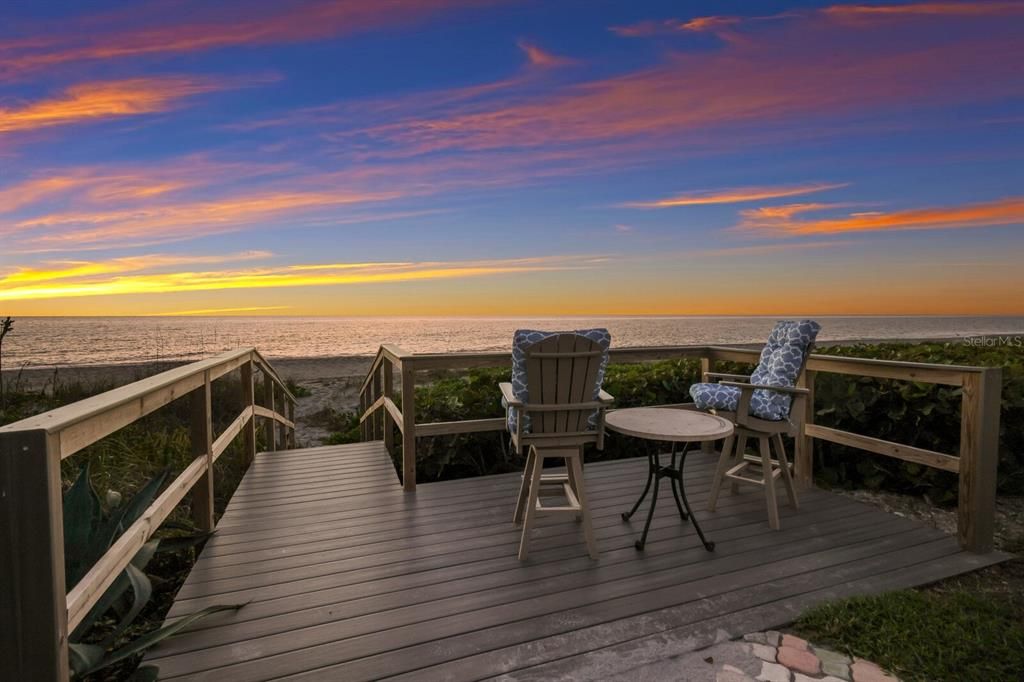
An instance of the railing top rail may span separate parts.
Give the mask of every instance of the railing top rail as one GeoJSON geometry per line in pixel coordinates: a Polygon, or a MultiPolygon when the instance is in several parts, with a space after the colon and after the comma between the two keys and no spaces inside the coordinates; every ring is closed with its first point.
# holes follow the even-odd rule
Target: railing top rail
{"type": "Polygon", "coordinates": [[[260,368],[272,378],[285,395],[292,403],[296,402],[296,398],[287,387],[287,385],[277,372],[275,368],[270,364],[258,350],[252,349],[254,355],[260,368]]]}
{"type": "Polygon", "coordinates": [[[203,378],[206,372],[215,372],[242,359],[251,356],[258,358],[260,365],[294,402],[293,397],[268,362],[254,348],[244,348],[228,352],[166,371],[85,399],[0,427],[0,433],[34,430],[43,430],[51,434],[58,434],[72,426],[112,412],[126,405],[138,402],[145,403],[147,398],[157,393],[170,393],[170,398],[183,396],[188,390],[175,390],[179,388],[191,390],[191,384],[203,378]]]}
{"type": "MultiPolygon", "coordinates": [[[[808,369],[828,371],[841,365],[869,370],[891,369],[897,372],[905,371],[911,379],[927,379],[931,374],[942,383],[948,383],[942,379],[954,374],[983,372],[984,367],[865,358],[819,354],[811,354],[808,369]]],[[[754,362],[761,352],[760,348],[706,345],[699,346],[682,345],[672,346],[619,347],[610,349],[611,362],[655,360],[676,357],[700,357],[704,355],[726,355],[741,356],[754,362]]],[[[466,369],[476,367],[498,366],[509,361],[511,356],[511,351],[487,351],[483,352],[429,353],[408,355],[406,359],[411,362],[416,370],[451,369],[466,369]]]]}
{"type": "Polygon", "coordinates": [[[400,368],[403,360],[413,357],[418,357],[394,344],[387,343],[380,345],[363,382],[360,388],[360,392],[364,391],[372,379],[375,372],[379,367],[383,359],[386,357],[396,366],[400,368]]]}
{"type": "MultiPolygon", "coordinates": [[[[988,368],[981,366],[972,366],[937,363],[926,363],[906,361],[833,355],[812,353],[809,359],[820,362],[834,362],[841,361],[845,363],[854,363],[866,366],[902,368],[909,369],[941,369],[947,371],[966,372],[975,373],[982,372],[988,368]]],[[[756,357],[762,352],[760,348],[752,348],[711,345],[702,348],[705,350],[748,354],[756,357]]]]}

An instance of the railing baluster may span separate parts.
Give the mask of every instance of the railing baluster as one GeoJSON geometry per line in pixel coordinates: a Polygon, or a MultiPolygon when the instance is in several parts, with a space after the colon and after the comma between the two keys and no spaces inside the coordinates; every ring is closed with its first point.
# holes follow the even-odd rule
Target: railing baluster
{"type": "MultiPolygon", "coordinates": [[[[264,399],[265,407],[271,411],[275,411],[275,405],[274,384],[273,377],[264,368],[264,399]]],[[[277,422],[271,417],[267,417],[265,421],[268,443],[267,442],[268,451],[277,451],[277,422]]]]}
{"type": "MultiPolygon", "coordinates": [[[[389,410],[385,408],[383,411],[383,436],[385,447],[390,455],[394,453],[394,420],[389,410]]],[[[382,363],[383,385],[383,395],[389,399],[393,399],[394,390],[393,379],[393,366],[390,359],[385,359],[382,363]]]]}
{"type": "Polygon", "coordinates": [[[193,391],[190,397],[191,409],[191,450],[193,457],[202,457],[206,459],[205,472],[192,491],[192,518],[198,529],[205,531],[212,531],[214,527],[214,495],[212,447],[212,397],[210,376],[208,370],[204,375],[204,385],[193,391]]]}
{"type": "Polygon", "coordinates": [[[414,491],[416,487],[416,448],[415,373],[412,357],[402,358],[401,365],[401,389],[402,403],[401,407],[403,426],[402,430],[403,458],[402,477],[404,490],[408,492],[414,491]]]}
{"type": "MultiPolygon", "coordinates": [[[[371,440],[379,440],[383,437],[382,418],[379,408],[370,418],[371,440]]],[[[381,369],[379,368],[374,373],[372,383],[371,404],[376,401],[381,397],[382,393],[381,369]]]]}
{"type": "MultiPolygon", "coordinates": [[[[241,367],[241,392],[243,409],[251,409],[255,404],[254,375],[254,364],[252,358],[241,367]]],[[[256,454],[256,419],[253,413],[242,429],[243,435],[243,461],[245,469],[250,466],[256,454]]]]}

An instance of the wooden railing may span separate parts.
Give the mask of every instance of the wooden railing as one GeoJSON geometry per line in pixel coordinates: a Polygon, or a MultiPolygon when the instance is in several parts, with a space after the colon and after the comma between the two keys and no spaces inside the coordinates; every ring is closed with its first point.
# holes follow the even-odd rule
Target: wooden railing
{"type": "MultiPolygon", "coordinates": [[[[976,552],[991,551],[994,531],[996,478],[1001,397],[1001,369],[854,358],[813,354],[798,384],[811,390],[802,419],[802,437],[796,437],[794,463],[797,480],[804,486],[813,485],[813,439],[831,442],[955,473],[959,476],[958,538],[962,546],[976,552]],[[820,372],[961,387],[962,391],[961,434],[958,454],[941,453],[815,424],[814,382],[820,372]]],[[[402,442],[402,477],[405,490],[412,491],[416,488],[415,457],[417,437],[505,430],[504,417],[431,423],[415,423],[415,388],[417,372],[511,366],[510,352],[413,354],[391,345],[381,346],[361,389],[361,433],[363,440],[382,440],[394,455],[394,431],[397,426],[402,442]],[[395,371],[400,371],[401,405],[395,403],[395,371]]],[[[753,349],[711,346],[672,346],[612,349],[611,363],[635,363],[688,358],[700,359],[702,372],[713,371],[716,362],[757,363],[761,351],[753,349]]]]}
{"type": "Polygon", "coordinates": [[[255,349],[243,349],[186,365],[51,411],[0,428],[0,668],[0,680],[66,680],[68,676],[68,636],[178,504],[190,493],[194,523],[203,530],[214,529],[214,464],[237,436],[242,435],[246,468],[256,453],[256,419],[265,419],[268,449],[294,447],[294,397],[271,366],[255,349]],[[61,461],[97,441],[184,396],[191,404],[191,437],[193,460],[118,539],[78,583],[67,592],[65,584],[61,461]],[[213,431],[212,382],[236,369],[240,370],[243,410],[216,438],[213,431]],[[254,369],[262,370],[264,406],[255,401],[254,369]]]}

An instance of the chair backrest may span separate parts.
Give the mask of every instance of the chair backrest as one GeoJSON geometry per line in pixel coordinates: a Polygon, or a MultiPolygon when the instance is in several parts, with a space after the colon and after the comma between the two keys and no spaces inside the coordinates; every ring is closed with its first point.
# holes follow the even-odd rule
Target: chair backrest
{"type": "Polygon", "coordinates": [[[573,332],[541,332],[522,330],[516,332],[513,347],[513,371],[512,382],[514,396],[528,405],[529,431],[532,435],[547,434],[578,434],[593,430],[598,397],[607,365],[610,336],[605,328],[573,332]]]}
{"type": "MultiPolygon", "coordinates": [[[[761,354],[758,366],[750,376],[750,383],[760,385],[794,387],[805,366],[814,344],[817,335],[821,328],[818,323],[812,320],[782,320],[775,325],[761,354]]],[[[755,391],[751,401],[751,412],[758,415],[764,415],[768,418],[784,418],[789,415],[792,400],[790,395],[772,391],[755,391]]]]}

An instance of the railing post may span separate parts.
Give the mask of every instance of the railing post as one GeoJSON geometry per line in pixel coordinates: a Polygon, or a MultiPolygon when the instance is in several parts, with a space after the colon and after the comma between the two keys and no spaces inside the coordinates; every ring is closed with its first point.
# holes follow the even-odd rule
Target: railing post
{"type": "Polygon", "coordinates": [[[401,365],[401,385],[403,426],[402,431],[403,461],[402,474],[404,490],[408,492],[415,491],[416,487],[416,446],[415,375],[413,363],[411,358],[403,358],[401,365]]]}
{"type": "MultiPolygon", "coordinates": [[[[266,407],[273,412],[276,412],[274,389],[274,383],[270,373],[264,370],[264,402],[266,407]]],[[[267,417],[266,420],[268,444],[268,451],[277,451],[277,421],[272,417],[267,417]]]]}
{"type": "MultiPolygon", "coordinates": [[[[698,382],[703,382],[706,373],[713,371],[714,367],[714,361],[710,358],[705,356],[700,358],[700,375],[698,378],[698,382]]],[[[701,451],[707,453],[713,453],[714,451],[715,441],[703,441],[701,444],[701,451]]]]}
{"type": "MultiPolygon", "coordinates": [[[[386,450],[391,454],[394,450],[394,420],[389,410],[385,407],[383,417],[383,438],[386,450]]],[[[393,399],[394,388],[393,383],[393,367],[390,359],[386,358],[382,361],[383,385],[382,387],[384,396],[393,399]]]]}
{"type": "Polygon", "coordinates": [[[0,434],[0,622],[0,679],[14,680],[67,681],[69,676],[68,665],[67,617],[59,446],[43,429],[0,434]]]}
{"type": "Polygon", "coordinates": [[[1001,368],[986,368],[978,372],[963,373],[958,512],[958,539],[961,546],[973,552],[984,553],[992,550],[994,532],[1002,381],[1001,368]]]}
{"type": "MultiPolygon", "coordinates": [[[[241,366],[241,392],[243,409],[251,408],[255,405],[254,374],[254,363],[251,359],[241,366]]],[[[243,464],[246,469],[250,466],[254,459],[256,452],[256,420],[255,415],[251,415],[249,420],[243,427],[243,464]]]]}
{"type": "Polygon", "coordinates": [[[806,435],[805,426],[809,424],[814,424],[815,414],[814,404],[815,400],[815,387],[816,372],[812,370],[805,370],[798,379],[797,386],[801,388],[806,388],[809,392],[804,399],[803,414],[797,416],[801,419],[798,432],[794,439],[794,462],[795,478],[798,484],[808,488],[813,486],[813,452],[814,442],[812,437],[806,435]]]}
{"type": "Polygon", "coordinates": [[[204,374],[204,385],[192,391],[190,398],[191,408],[191,450],[193,457],[204,457],[206,461],[204,474],[197,482],[192,492],[192,515],[194,524],[202,531],[212,531],[214,527],[214,497],[212,445],[213,441],[212,424],[212,398],[210,374],[207,370],[204,374]]]}

